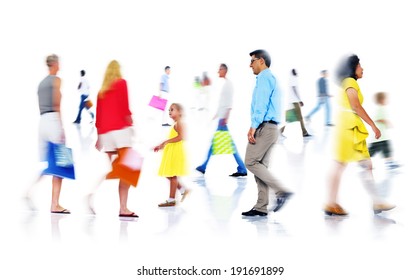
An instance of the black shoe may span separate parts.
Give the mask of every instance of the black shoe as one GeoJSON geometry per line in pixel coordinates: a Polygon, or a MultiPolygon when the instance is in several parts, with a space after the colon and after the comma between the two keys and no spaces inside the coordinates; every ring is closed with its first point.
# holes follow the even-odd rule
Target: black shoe
{"type": "Polygon", "coordinates": [[[75,121],[72,123],[76,124],[80,124],[80,121],[75,121]]]}
{"type": "Polygon", "coordinates": [[[328,124],[324,125],[326,126],[334,126],[334,124],[330,123],[328,124]]]}
{"type": "Polygon", "coordinates": [[[303,137],[312,137],[312,134],[311,136],[308,132],[307,134],[304,134],[303,137]]]}
{"type": "Polygon", "coordinates": [[[205,170],[204,170],[199,167],[197,167],[196,170],[203,174],[205,174],[205,170]]]}
{"type": "Polygon", "coordinates": [[[236,172],[228,176],[234,177],[238,177],[247,176],[247,173],[244,173],[236,172]]]}
{"type": "Polygon", "coordinates": [[[242,215],[245,216],[267,216],[267,213],[256,210],[254,208],[252,209],[251,210],[246,212],[242,212],[242,215]]]}
{"type": "Polygon", "coordinates": [[[172,126],[170,124],[166,123],[164,124],[161,125],[163,126],[172,126]]]}
{"type": "Polygon", "coordinates": [[[282,207],[288,199],[288,198],[293,194],[289,192],[285,192],[276,197],[276,205],[273,210],[273,212],[276,212],[282,208],[282,207]]]}

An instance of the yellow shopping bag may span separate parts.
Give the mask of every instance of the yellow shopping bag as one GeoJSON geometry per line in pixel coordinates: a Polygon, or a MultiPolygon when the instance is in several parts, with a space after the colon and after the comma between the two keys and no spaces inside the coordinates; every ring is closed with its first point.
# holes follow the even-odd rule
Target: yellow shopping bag
{"type": "Polygon", "coordinates": [[[214,135],[212,145],[212,153],[213,155],[224,154],[231,154],[235,153],[235,149],[234,147],[232,138],[229,132],[230,131],[227,131],[217,130],[214,135]]]}

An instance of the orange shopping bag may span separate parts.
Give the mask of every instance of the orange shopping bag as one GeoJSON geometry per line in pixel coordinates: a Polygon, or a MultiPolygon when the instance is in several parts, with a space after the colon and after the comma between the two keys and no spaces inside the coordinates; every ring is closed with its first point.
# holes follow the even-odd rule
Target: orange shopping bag
{"type": "Polygon", "coordinates": [[[93,105],[93,102],[90,100],[85,101],[85,105],[84,103],[86,109],[90,109],[93,105]]]}
{"type": "Polygon", "coordinates": [[[143,162],[143,157],[135,150],[131,148],[123,148],[118,150],[118,156],[112,163],[112,170],[107,174],[106,179],[120,179],[124,182],[129,184],[135,187],[137,186],[140,175],[143,162]]]}

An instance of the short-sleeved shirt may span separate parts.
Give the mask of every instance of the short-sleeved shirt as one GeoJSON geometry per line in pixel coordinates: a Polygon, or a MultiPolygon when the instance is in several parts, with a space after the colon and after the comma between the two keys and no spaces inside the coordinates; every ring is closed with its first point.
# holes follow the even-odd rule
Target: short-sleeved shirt
{"type": "Polygon", "coordinates": [[[89,91],[90,87],[87,79],[85,78],[87,77],[81,77],[80,81],[80,85],[81,85],[79,89],[79,93],[82,95],[89,95],[89,91]]]}
{"type": "Polygon", "coordinates": [[[288,100],[290,104],[295,103],[301,102],[300,98],[297,96],[294,90],[295,88],[298,93],[299,93],[299,86],[298,77],[293,75],[290,76],[289,85],[289,100],[288,100]]]}
{"type": "Polygon", "coordinates": [[[161,77],[161,91],[168,92],[169,92],[169,75],[165,73],[161,77]]]}

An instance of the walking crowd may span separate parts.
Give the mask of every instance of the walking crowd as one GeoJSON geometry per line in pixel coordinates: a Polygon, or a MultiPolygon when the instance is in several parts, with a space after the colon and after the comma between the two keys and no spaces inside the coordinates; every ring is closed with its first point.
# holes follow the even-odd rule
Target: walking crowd
{"type": "MultiPolygon", "coordinates": [[[[371,155],[382,151],[389,167],[395,168],[400,167],[393,161],[389,139],[384,136],[389,121],[385,119],[384,106],[378,114],[372,119],[363,106],[364,97],[357,81],[363,77],[363,70],[358,55],[350,55],[341,62],[336,74],[341,90],[337,95],[337,115],[333,123],[330,100],[331,96],[327,79],[329,71],[322,70],[317,81],[317,105],[303,117],[302,109],[304,105],[299,86],[297,69],[291,69],[290,75],[288,106],[283,106],[281,86],[279,80],[270,68],[272,62],[270,54],[265,49],[258,49],[249,53],[250,59],[249,65],[256,78],[251,100],[246,150],[243,158],[234,141],[228,127],[233,107],[234,85],[228,77],[229,67],[224,63],[219,64],[218,75],[223,82],[220,93],[217,110],[213,117],[218,123],[204,161],[194,169],[202,176],[205,176],[210,157],[222,154],[232,154],[237,164],[237,170],[230,174],[231,178],[245,177],[252,173],[256,183],[257,195],[255,204],[242,213],[243,217],[266,216],[270,211],[278,212],[292,196],[293,192],[284,185],[269,167],[273,149],[283,135],[287,123],[299,122],[303,137],[307,142],[314,136],[308,132],[306,124],[313,120],[314,114],[324,107],[325,111],[324,125],[334,130],[333,167],[326,185],[328,193],[323,211],[327,215],[349,215],[338,202],[338,192],[343,172],[349,163],[358,163],[362,169],[361,176],[363,184],[371,197],[372,211],[376,214],[393,209],[395,205],[387,202],[379,195],[375,185],[371,155]],[[366,123],[373,133],[374,143],[367,143],[369,132],[366,123]],[[286,116],[285,123],[282,116],[286,116]]],[[[135,154],[133,147],[133,121],[130,105],[127,82],[122,74],[120,63],[112,59],[105,70],[103,81],[96,98],[96,113],[92,112],[91,89],[85,75],[85,70],[80,71],[81,79],[78,88],[80,99],[75,125],[80,125],[84,108],[88,111],[97,130],[97,141],[95,147],[108,155],[113,169],[101,180],[118,179],[118,193],[120,205],[119,216],[136,218],[139,216],[127,206],[130,188],[137,185],[141,167],[141,155],[135,154]],[[129,156],[137,160],[137,164],[127,164],[126,160],[129,156]]],[[[167,178],[169,185],[169,197],[163,202],[156,205],[159,207],[175,207],[187,197],[191,196],[191,188],[182,183],[182,177],[188,176],[190,166],[184,143],[186,132],[188,128],[184,119],[184,105],[174,102],[166,102],[163,108],[162,126],[170,126],[167,138],[153,148],[156,153],[162,151],[161,164],[155,175],[167,178]],[[177,202],[177,191],[181,198],[177,202]]],[[[46,57],[48,75],[39,83],[38,94],[40,119],[39,132],[40,154],[42,161],[53,158],[53,164],[65,168],[78,163],[72,162],[71,155],[65,154],[70,163],[64,164],[54,148],[67,145],[61,114],[61,79],[57,76],[60,69],[60,58],[53,54],[46,57]]],[[[59,201],[62,182],[63,178],[76,179],[63,173],[53,171],[50,167],[41,173],[39,179],[47,175],[52,175],[52,197],[50,211],[55,214],[71,214],[70,210],[60,205],[59,201]]],[[[165,73],[161,78],[159,99],[170,100],[169,85],[170,66],[165,66],[165,73]]],[[[385,93],[380,93],[376,96],[378,104],[384,105],[385,93]]],[[[92,199],[95,192],[91,192],[89,206],[94,214],[92,199]]],[[[31,198],[31,189],[25,195],[28,202],[31,198]]],[[[210,86],[210,82],[201,86],[210,86]]],[[[210,80],[205,72],[206,79],[210,80]]]]}

